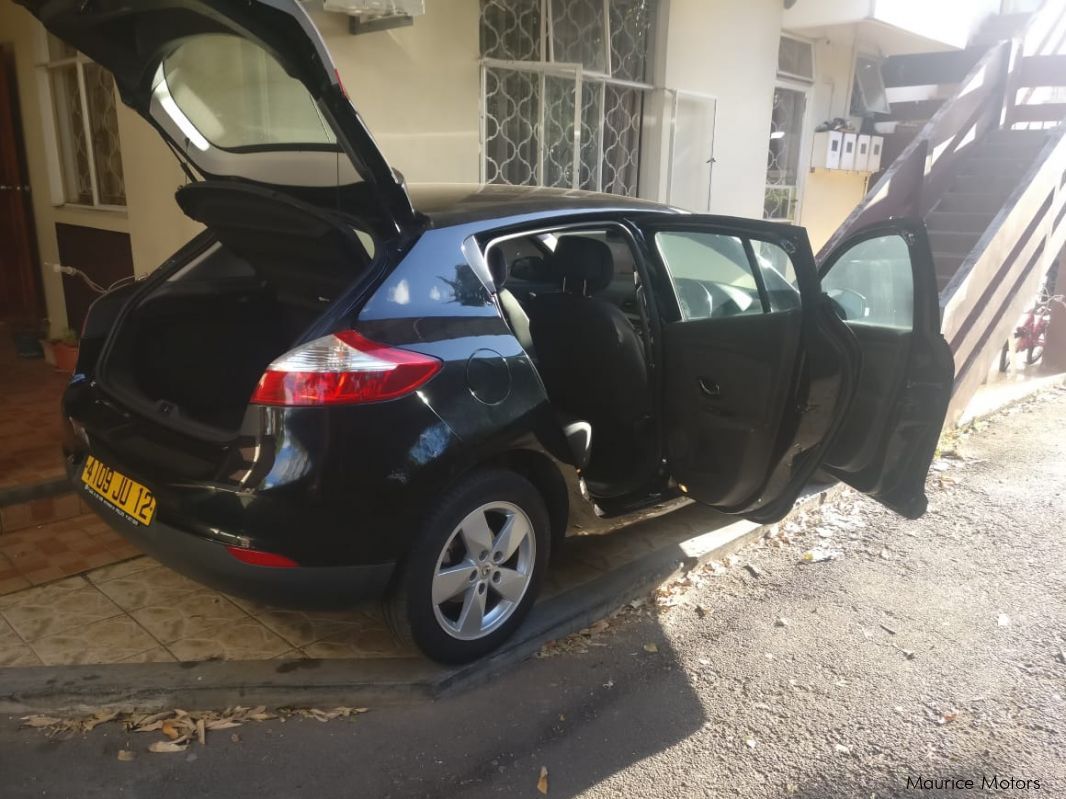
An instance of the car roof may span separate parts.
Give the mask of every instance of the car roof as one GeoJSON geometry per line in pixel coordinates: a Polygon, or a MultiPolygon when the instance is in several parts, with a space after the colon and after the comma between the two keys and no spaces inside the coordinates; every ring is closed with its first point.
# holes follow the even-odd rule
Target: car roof
{"type": "Polygon", "coordinates": [[[539,215],[563,215],[602,211],[635,211],[674,214],[680,211],[658,203],[629,197],[592,192],[542,187],[483,184],[414,184],[407,188],[416,211],[428,217],[435,228],[447,227],[487,221],[539,215]]]}

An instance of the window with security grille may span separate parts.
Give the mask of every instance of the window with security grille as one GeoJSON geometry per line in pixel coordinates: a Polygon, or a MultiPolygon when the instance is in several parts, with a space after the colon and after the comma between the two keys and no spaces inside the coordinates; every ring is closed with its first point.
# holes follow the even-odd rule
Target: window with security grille
{"type": "Polygon", "coordinates": [[[634,196],[638,190],[644,103],[650,89],[650,52],[659,0],[481,0],[480,40],[483,69],[483,182],[585,189],[634,196]]]}
{"type": "Polygon", "coordinates": [[[48,75],[52,106],[56,128],[59,179],[62,185],[62,202],[92,206],[126,206],[126,201],[119,135],[114,81],[110,72],[99,66],[54,36],[48,35],[48,61],[44,67],[48,75]]]}

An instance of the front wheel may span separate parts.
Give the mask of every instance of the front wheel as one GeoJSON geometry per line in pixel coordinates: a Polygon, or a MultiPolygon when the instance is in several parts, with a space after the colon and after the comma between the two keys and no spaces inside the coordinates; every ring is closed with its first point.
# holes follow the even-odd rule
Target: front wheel
{"type": "Polygon", "coordinates": [[[445,663],[464,663],[487,654],[504,642],[519,626],[534,602],[550,553],[549,519],[543,500],[533,485],[516,473],[497,469],[474,472],[434,503],[385,603],[386,618],[398,638],[419,648],[429,657],[445,663]]]}

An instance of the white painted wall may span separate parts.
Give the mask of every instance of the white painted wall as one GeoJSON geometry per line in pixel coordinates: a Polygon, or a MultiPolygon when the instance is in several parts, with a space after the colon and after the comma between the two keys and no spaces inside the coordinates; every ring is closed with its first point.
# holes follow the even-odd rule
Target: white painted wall
{"type": "MultiPolygon", "coordinates": [[[[811,91],[810,111],[808,115],[808,151],[813,142],[812,130],[822,121],[848,115],[856,50],[865,49],[866,45],[856,34],[856,26],[841,26],[814,40],[815,66],[815,83],[811,91]]],[[[856,205],[862,200],[866,189],[866,176],[859,173],[808,169],[805,175],[798,222],[807,228],[815,253],[823,245],[856,205]]],[[[806,152],[804,164],[811,164],[811,154],[806,152]]]]}
{"type": "Polygon", "coordinates": [[[319,11],[312,14],[338,66],[345,87],[390,162],[411,182],[477,182],[479,175],[480,142],[479,0],[430,0],[426,15],[416,19],[414,26],[355,36],[349,34],[347,16],[319,11]]]}
{"type": "Polygon", "coordinates": [[[793,7],[784,12],[783,22],[787,29],[797,31],[852,24],[866,20],[879,22],[950,47],[964,48],[970,36],[987,16],[999,13],[1001,0],[798,0],[793,7]]]}
{"type": "Polygon", "coordinates": [[[715,95],[718,99],[715,163],[710,210],[715,213],[761,217],[767,161],[769,126],[781,23],[782,3],[778,0],[670,0],[669,28],[665,34],[664,78],[665,86],[715,95]]]}

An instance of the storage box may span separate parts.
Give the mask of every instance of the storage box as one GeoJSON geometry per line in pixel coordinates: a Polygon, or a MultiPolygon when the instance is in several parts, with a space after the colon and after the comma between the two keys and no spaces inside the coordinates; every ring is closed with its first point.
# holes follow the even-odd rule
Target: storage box
{"type": "Polygon", "coordinates": [[[854,170],[856,167],[857,134],[851,133],[845,133],[843,136],[842,152],[840,162],[840,169],[847,170],[854,170]]]}

